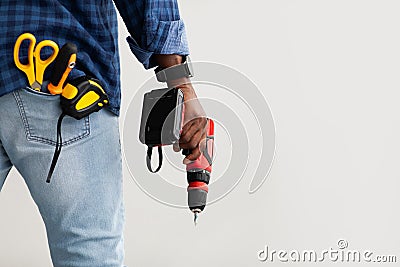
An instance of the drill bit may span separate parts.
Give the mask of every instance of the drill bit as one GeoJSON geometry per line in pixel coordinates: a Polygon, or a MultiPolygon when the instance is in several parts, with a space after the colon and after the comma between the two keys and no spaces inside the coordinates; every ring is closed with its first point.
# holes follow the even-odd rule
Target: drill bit
{"type": "Polygon", "coordinates": [[[201,209],[195,208],[197,209],[192,209],[192,211],[194,215],[194,223],[196,227],[197,225],[198,214],[201,213],[201,209]]]}

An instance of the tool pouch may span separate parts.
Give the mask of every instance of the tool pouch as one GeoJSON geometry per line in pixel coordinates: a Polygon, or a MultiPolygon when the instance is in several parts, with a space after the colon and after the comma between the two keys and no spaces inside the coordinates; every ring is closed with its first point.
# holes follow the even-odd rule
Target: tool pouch
{"type": "Polygon", "coordinates": [[[167,89],[159,89],[146,93],[144,96],[141,121],[140,127],[139,138],[142,143],[148,146],[146,161],[149,171],[155,173],[159,171],[162,165],[163,156],[162,155],[162,146],[167,145],[171,145],[179,140],[183,119],[183,105],[184,99],[182,91],[176,88],[169,88],[167,89]],[[152,151],[154,147],[158,147],[159,160],[159,164],[156,170],[152,170],[151,163],[152,151]]]}

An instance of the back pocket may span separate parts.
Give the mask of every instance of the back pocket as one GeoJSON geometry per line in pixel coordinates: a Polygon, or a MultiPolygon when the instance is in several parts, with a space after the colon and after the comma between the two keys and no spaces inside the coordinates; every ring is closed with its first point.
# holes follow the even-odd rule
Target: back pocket
{"type": "MultiPolygon", "coordinates": [[[[29,88],[13,91],[13,93],[19,109],[20,114],[25,130],[26,136],[28,141],[37,142],[55,146],[57,138],[57,125],[58,119],[61,114],[60,100],[60,96],[35,91],[29,88]]],[[[68,146],[90,135],[90,127],[89,116],[79,120],[66,116],[63,120],[61,128],[62,130],[63,146],[68,146]]]]}

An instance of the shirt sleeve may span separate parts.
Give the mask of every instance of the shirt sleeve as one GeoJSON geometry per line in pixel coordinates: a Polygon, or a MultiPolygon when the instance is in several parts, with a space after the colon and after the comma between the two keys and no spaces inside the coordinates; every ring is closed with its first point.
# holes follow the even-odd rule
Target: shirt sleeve
{"type": "Polygon", "coordinates": [[[127,39],[130,48],[133,53],[146,69],[149,69],[157,66],[152,57],[153,54],[176,54],[186,56],[189,52],[184,22],[180,17],[177,0],[113,0],[116,6],[129,31],[130,35],[127,39]]]}

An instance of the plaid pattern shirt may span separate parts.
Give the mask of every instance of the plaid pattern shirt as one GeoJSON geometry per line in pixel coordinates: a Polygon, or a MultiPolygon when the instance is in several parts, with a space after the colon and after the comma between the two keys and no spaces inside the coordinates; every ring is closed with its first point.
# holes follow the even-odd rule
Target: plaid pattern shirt
{"type": "MultiPolygon", "coordinates": [[[[99,79],[105,87],[110,99],[110,110],[118,115],[120,106],[121,91],[120,86],[120,67],[118,47],[118,31],[116,6],[127,27],[130,35],[127,39],[130,48],[139,61],[148,69],[156,66],[152,59],[152,54],[174,54],[185,55],[189,54],[184,24],[179,15],[177,0],[56,0],[0,0],[0,59],[2,68],[0,72],[0,96],[17,89],[26,87],[28,82],[25,74],[14,65],[13,52],[15,41],[21,33],[29,32],[36,36],[37,42],[47,39],[55,41],[60,47],[67,42],[74,42],[78,47],[78,57],[76,67],[70,74],[72,78],[88,74],[99,79]]],[[[25,41],[20,51],[20,58],[23,63],[27,62],[27,45],[25,41]]],[[[45,79],[48,79],[51,73],[51,65],[45,72],[45,79]]],[[[43,59],[51,53],[51,49],[43,51],[43,59]]]]}

